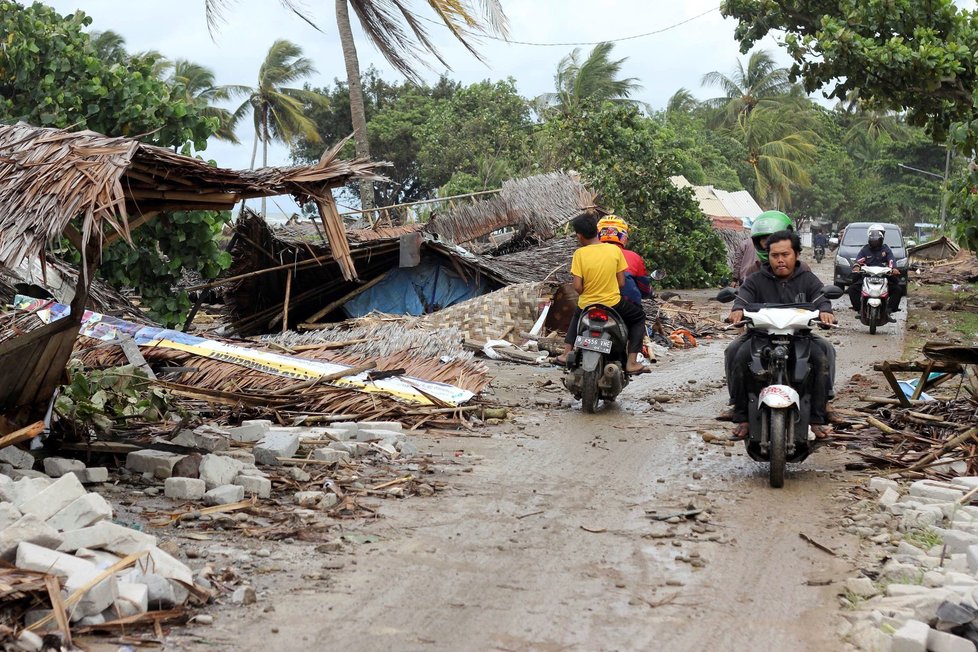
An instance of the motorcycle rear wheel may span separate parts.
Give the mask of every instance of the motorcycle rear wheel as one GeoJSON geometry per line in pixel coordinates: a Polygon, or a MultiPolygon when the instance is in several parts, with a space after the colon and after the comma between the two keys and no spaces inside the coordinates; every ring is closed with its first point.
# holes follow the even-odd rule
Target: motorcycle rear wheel
{"type": "Polygon", "coordinates": [[[788,425],[788,409],[770,409],[769,414],[769,446],[770,456],[769,469],[769,483],[772,488],[783,488],[786,462],[786,445],[788,425]]]}
{"type": "Polygon", "coordinates": [[[599,374],[598,370],[583,371],[582,386],[582,410],[586,413],[591,414],[596,412],[599,400],[599,391],[598,384],[599,374]]]}

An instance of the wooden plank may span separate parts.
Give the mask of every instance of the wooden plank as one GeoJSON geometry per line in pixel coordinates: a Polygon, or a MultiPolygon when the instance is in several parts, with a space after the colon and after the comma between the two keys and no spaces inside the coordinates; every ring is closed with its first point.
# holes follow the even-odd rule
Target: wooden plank
{"type": "Polygon", "coordinates": [[[19,429],[0,437],[0,449],[29,440],[40,434],[44,428],[44,421],[38,421],[30,425],[19,429]]]}
{"type": "Polygon", "coordinates": [[[925,370],[922,373],[920,378],[910,399],[911,401],[915,401],[919,399],[934,366],[934,361],[930,361],[926,366],[925,370]]]}
{"type": "Polygon", "coordinates": [[[899,400],[902,407],[907,408],[911,407],[911,403],[904,393],[891,369],[889,362],[883,362],[881,371],[894,393],[896,398],[899,400]]]}
{"type": "Polygon", "coordinates": [[[386,278],[389,272],[385,272],[368,282],[356,288],[337,299],[331,302],[308,318],[306,322],[299,324],[298,329],[309,329],[318,328],[316,321],[352,299],[380,283],[386,278]]]}

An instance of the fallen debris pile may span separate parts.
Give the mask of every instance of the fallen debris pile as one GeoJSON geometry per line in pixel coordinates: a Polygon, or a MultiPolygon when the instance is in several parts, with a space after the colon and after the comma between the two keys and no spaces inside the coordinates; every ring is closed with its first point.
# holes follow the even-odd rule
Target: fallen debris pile
{"type": "Polygon", "coordinates": [[[957,284],[978,281],[978,258],[973,252],[966,250],[961,250],[948,260],[943,260],[932,264],[922,261],[918,263],[919,271],[912,277],[919,283],[930,285],[940,285],[957,284]]]}

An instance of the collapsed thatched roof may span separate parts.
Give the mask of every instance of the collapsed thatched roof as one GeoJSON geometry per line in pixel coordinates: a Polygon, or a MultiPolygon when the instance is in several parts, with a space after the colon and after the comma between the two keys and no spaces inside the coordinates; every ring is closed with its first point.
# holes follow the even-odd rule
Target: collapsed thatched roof
{"type": "Polygon", "coordinates": [[[82,222],[75,244],[84,249],[91,242],[100,246],[106,236],[129,239],[129,229],[160,212],[203,209],[228,210],[241,199],[288,194],[301,203],[309,201],[331,202],[328,190],[356,178],[378,178],[374,171],[378,164],[361,159],[345,161],[336,158],[341,142],[324,154],[320,162],[310,166],[237,171],[211,166],[206,162],[128,138],[114,138],[88,131],[77,132],[35,127],[20,122],[14,126],[0,125],[0,263],[14,268],[25,256],[41,254],[46,246],[67,231],[71,236],[70,221],[79,216],[82,222]],[[140,220],[129,221],[130,216],[140,216],[140,220]]]}
{"type": "Polygon", "coordinates": [[[558,228],[582,212],[595,209],[594,195],[584,186],[576,175],[555,172],[524,178],[504,181],[500,194],[484,200],[458,205],[443,214],[437,215],[428,226],[426,230],[454,243],[461,244],[477,239],[505,227],[516,227],[520,235],[533,235],[542,241],[554,237],[558,228]]]}

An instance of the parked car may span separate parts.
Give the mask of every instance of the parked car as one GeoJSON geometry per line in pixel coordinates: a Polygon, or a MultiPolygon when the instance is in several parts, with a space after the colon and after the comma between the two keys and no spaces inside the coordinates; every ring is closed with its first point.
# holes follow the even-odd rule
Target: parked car
{"type": "Polygon", "coordinates": [[[905,288],[907,283],[909,266],[908,255],[900,227],[892,223],[874,222],[855,222],[849,224],[845,229],[836,254],[834,274],[834,284],[844,289],[853,282],[852,266],[856,257],[861,249],[868,243],[868,227],[874,224],[882,224],[885,228],[884,243],[889,246],[897,260],[896,264],[901,273],[899,280],[900,285],[905,288]]]}

